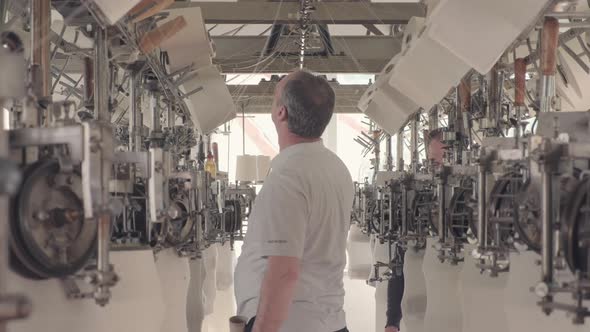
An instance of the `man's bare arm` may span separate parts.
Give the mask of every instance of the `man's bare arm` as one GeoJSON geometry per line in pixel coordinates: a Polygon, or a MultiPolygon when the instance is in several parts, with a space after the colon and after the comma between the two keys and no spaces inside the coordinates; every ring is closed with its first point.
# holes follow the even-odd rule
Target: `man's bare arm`
{"type": "Polygon", "coordinates": [[[278,332],[283,323],[287,319],[289,308],[291,304],[296,285],[299,278],[300,266],[300,262],[299,258],[283,256],[269,256],[268,259],[267,269],[262,284],[259,305],[255,323],[253,328],[253,332],[278,332]]]}

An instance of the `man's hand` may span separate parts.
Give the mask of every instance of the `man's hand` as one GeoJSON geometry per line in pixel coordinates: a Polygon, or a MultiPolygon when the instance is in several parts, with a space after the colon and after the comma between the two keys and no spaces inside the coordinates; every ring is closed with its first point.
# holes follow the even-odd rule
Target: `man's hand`
{"type": "Polygon", "coordinates": [[[399,332],[398,328],[393,326],[390,326],[385,328],[385,332],[399,332]]]}
{"type": "Polygon", "coordinates": [[[268,259],[267,269],[262,283],[260,300],[257,314],[253,329],[253,332],[277,332],[287,318],[289,308],[291,304],[294,291],[299,278],[300,266],[300,260],[294,257],[280,256],[269,256],[268,259]]]}

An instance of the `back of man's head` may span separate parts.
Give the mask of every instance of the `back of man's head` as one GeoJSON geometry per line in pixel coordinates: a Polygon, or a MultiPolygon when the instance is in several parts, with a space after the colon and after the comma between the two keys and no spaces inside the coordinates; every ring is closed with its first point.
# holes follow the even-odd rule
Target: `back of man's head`
{"type": "Polygon", "coordinates": [[[288,115],[288,128],[290,132],[301,137],[308,138],[317,138],[321,137],[332,116],[335,103],[335,95],[333,90],[325,78],[317,76],[305,71],[298,71],[291,75],[283,88],[281,98],[282,104],[286,107],[288,115]]]}

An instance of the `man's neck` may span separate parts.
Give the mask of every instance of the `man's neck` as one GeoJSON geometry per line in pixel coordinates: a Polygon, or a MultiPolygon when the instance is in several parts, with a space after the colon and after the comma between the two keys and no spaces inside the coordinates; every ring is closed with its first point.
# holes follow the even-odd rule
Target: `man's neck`
{"type": "Polygon", "coordinates": [[[316,142],[321,140],[321,138],[306,138],[295,135],[289,132],[284,135],[279,136],[279,143],[280,151],[282,151],[287,148],[294,145],[304,143],[309,143],[316,142]]]}

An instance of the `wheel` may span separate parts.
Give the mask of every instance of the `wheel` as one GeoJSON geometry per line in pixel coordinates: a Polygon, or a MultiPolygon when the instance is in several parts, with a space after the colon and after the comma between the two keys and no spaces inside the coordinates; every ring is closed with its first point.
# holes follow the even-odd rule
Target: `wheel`
{"type": "MultiPolygon", "coordinates": [[[[514,224],[516,224],[518,217],[518,206],[515,200],[523,185],[520,174],[512,172],[504,175],[495,183],[490,193],[490,198],[488,208],[488,243],[498,246],[507,244],[508,240],[515,237],[514,224]],[[496,238],[491,227],[496,224],[499,226],[499,236],[501,243],[495,243],[496,238]]],[[[477,230],[474,225],[475,232],[477,230]]]]}
{"type": "Polygon", "coordinates": [[[540,191],[538,187],[528,180],[522,186],[516,196],[516,203],[518,207],[518,216],[515,220],[515,230],[519,237],[519,241],[521,241],[525,244],[532,250],[538,253],[541,251],[541,241],[542,231],[540,221],[541,212],[540,209],[540,191]]]}
{"type": "Polygon", "coordinates": [[[461,242],[467,242],[469,235],[470,237],[469,231],[472,234],[477,234],[475,229],[472,229],[474,221],[473,210],[469,203],[469,196],[471,191],[463,187],[457,187],[454,192],[449,203],[448,216],[448,225],[450,233],[455,239],[461,242]]]}
{"type": "Polygon", "coordinates": [[[83,268],[95,251],[97,238],[97,224],[93,220],[85,220],[81,196],[81,178],[79,174],[61,172],[58,162],[54,160],[44,160],[29,166],[25,172],[24,181],[17,196],[12,202],[11,215],[11,264],[14,270],[25,277],[42,279],[53,278],[61,278],[72,274],[83,268]]]}
{"type": "Polygon", "coordinates": [[[570,198],[566,208],[562,209],[562,241],[566,259],[572,272],[579,271],[584,274],[588,274],[590,270],[590,179],[587,178],[580,182],[570,198]]]}
{"type": "Polygon", "coordinates": [[[176,217],[165,222],[165,237],[167,245],[176,246],[186,242],[192,233],[194,224],[194,220],[189,216],[188,201],[182,197],[180,197],[170,203],[172,207],[177,213],[176,217]]]}

